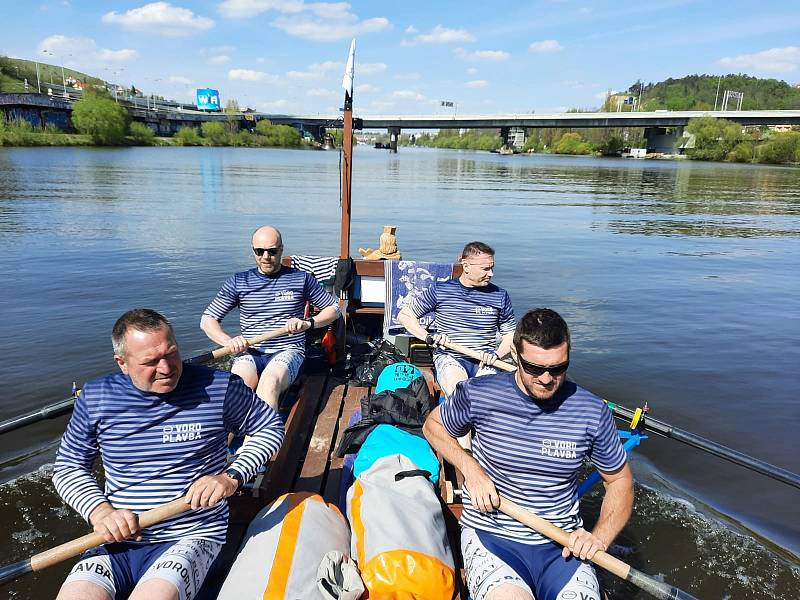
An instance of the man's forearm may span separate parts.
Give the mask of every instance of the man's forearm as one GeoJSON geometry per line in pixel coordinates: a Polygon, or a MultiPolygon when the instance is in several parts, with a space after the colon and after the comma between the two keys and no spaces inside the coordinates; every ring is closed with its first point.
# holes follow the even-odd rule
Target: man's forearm
{"type": "Polygon", "coordinates": [[[476,460],[462,448],[457,439],[450,436],[438,418],[438,406],[428,417],[425,422],[423,428],[423,432],[427,440],[434,449],[440,453],[442,457],[464,474],[479,466],[476,460]]]}
{"type": "Polygon", "coordinates": [[[626,465],[622,476],[609,482],[605,483],[605,493],[597,523],[592,532],[597,537],[601,539],[608,547],[627,523],[632,511],[634,495],[633,488],[633,480],[628,466],[626,465]]]}
{"type": "Polygon", "coordinates": [[[220,345],[224,345],[232,338],[223,329],[220,323],[214,317],[204,316],[201,320],[201,328],[211,340],[220,345]]]}
{"type": "Polygon", "coordinates": [[[71,469],[60,468],[57,464],[53,477],[53,482],[57,491],[64,501],[75,510],[88,522],[96,509],[108,501],[94,478],[88,473],[77,468],[71,469]]]}
{"type": "Polygon", "coordinates": [[[338,306],[329,306],[321,310],[315,317],[314,315],[315,328],[321,328],[337,320],[340,314],[338,306]]]}
{"type": "Polygon", "coordinates": [[[397,319],[409,333],[421,340],[425,340],[428,335],[428,331],[419,324],[418,317],[403,307],[398,315],[397,319]]]}
{"type": "Polygon", "coordinates": [[[513,344],[513,333],[503,336],[500,344],[497,349],[496,353],[498,357],[503,358],[507,356],[511,351],[513,344]]]}

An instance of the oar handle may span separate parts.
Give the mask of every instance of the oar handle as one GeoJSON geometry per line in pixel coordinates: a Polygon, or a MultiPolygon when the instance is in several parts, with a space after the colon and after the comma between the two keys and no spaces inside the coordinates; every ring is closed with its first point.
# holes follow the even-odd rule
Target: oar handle
{"type": "MultiPolygon", "coordinates": [[[[445,347],[453,350],[476,360],[481,360],[482,355],[481,353],[466,347],[457,343],[448,341],[440,344],[445,347]]],[[[516,366],[501,360],[496,360],[491,366],[510,372],[516,370],[516,366]]],[[[434,344],[434,336],[428,335],[425,340],[427,344],[432,345],[434,344]]]]}
{"type": "MultiPolygon", "coordinates": [[[[205,363],[210,360],[224,357],[233,353],[231,349],[226,346],[222,346],[212,351],[191,358],[188,362],[195,364],[205,363]]],[[[258,344],[287,334],[288,332],[285,326],[284,327],[270,331],[260,335],[250,338],[246,338],[247,346],[253,346],[258,344]]]]}
{"type": "MultiPolygon", "coordinates": [[[[107,542],[100,533],[90,533],[30,557],[30,566],[32,571],[39,571],[79,555],[85,551],[107,542]]],[[[160,522],[189,510],[192,506],[182,497],[142,513],[139,516],[139,524],[141,529],[147,528],[160,522]]]]}
{"type": "MultiPolygon", "coordinates": [[[[509,516],[563,546],[567,546],[570,534],[559,527],[523,508],[505,497],[501,497],[499,510],[509,516]]],[[[594,555],[592,562],[623,579],[627,579],[631,566],[601,550],[594,555]]]]}
{"type": "MultiPolygon", "coordinates": [[[[590,561],[622,579],[630,582],[654,596],[662,600],[698,600],[689,594],[666,583],[658,581],[647,575],[633,568],[629,565],[604,551],[598,550],[590,561]]],[[[501,496],[499,510],[505,514],[563,546],[567,546],[570,534],[564,530],[546,520],[523,508],[507,498],[501,496]]]]}

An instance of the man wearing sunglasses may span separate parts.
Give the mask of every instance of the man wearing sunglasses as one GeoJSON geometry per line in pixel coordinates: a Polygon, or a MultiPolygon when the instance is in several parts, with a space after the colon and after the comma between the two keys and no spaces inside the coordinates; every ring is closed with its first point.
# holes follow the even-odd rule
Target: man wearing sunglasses
{"type": "MultiPolygon", "coordinates": [[[[398,315],[398,321],[413,335],[424,340],[429,333],[419,324],[419,318],[426,314],[433,313],[437,333],[433,337],[435,347],[434,360],[437,381],[446,396],[452,395],[456,384],[470,377],[496,373],[492,365],[498,358],[510,354],[515,322],[510,297],[505,290],[491,283],[494,266],[494,250],[484,242],[474,241],[465,245],[460,259],[462,272],[458,279],[443,282],[430,286],[403,308],[398,315]],[[482,353],[482,360],[474,360],[448,348],[444,345],[451,341],[482,353]],[[498,332],[503,339],[498,347],[497,340],[498,332]]],[[[462,445],[469,447],[469,437],[465,435],[461,440],[462,445]]]]}
{"type": "Polygon", "coordinates": [[[338,303],[310,273],[281,265],[283,244],[280,232],[273,227],[263,226],[253,233],[251,248],[256,267],[230,277],[202,315],[201,328],[211,340],[230,349],[235,353],[243,353],[235,359],[231,370],[273,408],[277,410],[280,396],[296,378],[304,361],[305,331],[323,327],[338,319],[339,313],[338,303]],[[231,336],[221,327],[221,321],[235,307],[239,308],[241,336],[231,336]],[[288,334],[250,348],[245,340],[285,326],[288,334]],[[321,310],[318,315],[307,319],[303,318],[307,300],[321,310]]]}
{"type": "Polygon", "coordinates": [[[459,384],[451,397],[430,414],[423,429],[429,443],[464,474],[464,510],[462,514],[462,550],[470,595],[475,600],[509,598],[547,600],[566,597],[599,600],[601,596],[596,576],[589,561],[599,549],[606,550],[626,523],[633,505],[633,479],[610,412],[601,399],[567,379],[571,338],[566,322],[551,309],[533,309],[521,319],[514,334],[512,352],[519,366],[517,371],[470,379],[459,384]],[[578,509],[577,474],[585,456],[598,468],[606,489],[597,523],[591,532],[584,530],[578,509]],[[496,510],[500,494],[571,532],[568,545],[563,550],[539,534],[496,510]],[[472,456],[465,452],[455,439],[473,429],[472,456]]]}

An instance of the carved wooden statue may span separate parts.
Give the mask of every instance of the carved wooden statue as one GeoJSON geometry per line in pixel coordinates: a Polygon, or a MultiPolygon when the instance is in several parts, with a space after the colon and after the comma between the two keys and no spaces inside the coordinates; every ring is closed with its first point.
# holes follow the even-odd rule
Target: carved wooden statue
{"type": "Polygon", "coordinates": [[[401,254],[398,248],[395,234],[397,227],[392,225],[383,225],[383,232],[380,237],[379,249],[375,250],[368,248],[367,249],[359,248],[359,252],[365,260],[401,260],[401,254]]]}

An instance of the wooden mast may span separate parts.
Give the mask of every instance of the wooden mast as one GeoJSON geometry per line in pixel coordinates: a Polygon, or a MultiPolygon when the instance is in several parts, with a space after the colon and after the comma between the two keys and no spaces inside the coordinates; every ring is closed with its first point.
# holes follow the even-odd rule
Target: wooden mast
{"type": "Polygon", "coordinates": [[[353,133],[353,120],[352,116],[355,39],[352,39],[347,65],[342,84],[345,90],[343,124],[343,146],[342,151],[343,155],[341,185],[341,233],[340,258],[345,259],[350,256],[351,195],[353,133]]]}

